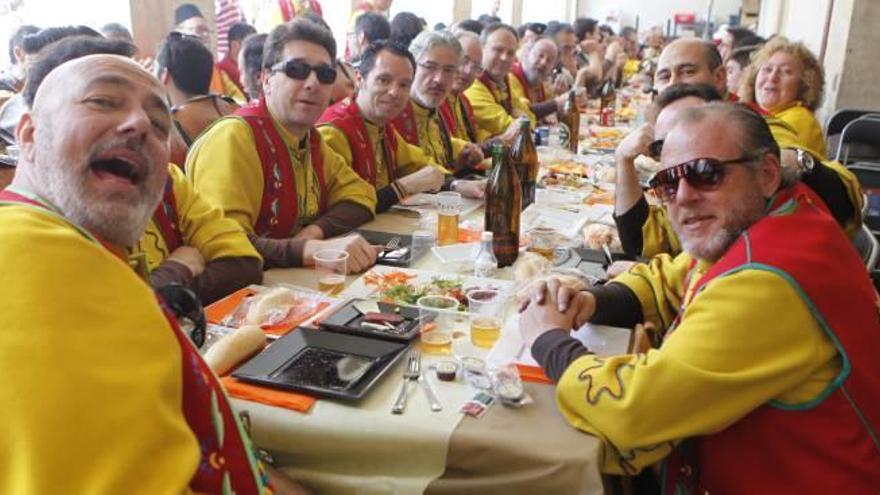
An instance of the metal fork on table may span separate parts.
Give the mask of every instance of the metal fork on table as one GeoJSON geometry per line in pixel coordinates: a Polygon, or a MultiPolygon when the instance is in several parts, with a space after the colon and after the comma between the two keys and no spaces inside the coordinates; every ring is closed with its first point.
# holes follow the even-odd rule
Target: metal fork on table
{"type": "Polygon", "coordinates": [[[394,251],[400,247],[401,238],[398,236],[396,236],[391,239],[385,244],[384,251],[387,252],[394,251]]]}
{"type": "Polygon", "coordinates": [[[397,414],[402,414],[405,408],[409,382],[418,379],[420,374],[420,357],[418,351],[411,351],[407,358],[406,368],[403,375],[403,382],[399,393],[392,407],[392,413],[397,414]]]}

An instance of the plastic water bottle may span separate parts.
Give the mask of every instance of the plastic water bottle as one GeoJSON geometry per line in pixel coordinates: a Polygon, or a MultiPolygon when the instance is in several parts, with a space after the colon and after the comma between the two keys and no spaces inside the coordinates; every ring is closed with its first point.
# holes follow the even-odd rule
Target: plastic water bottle
{"type": "Polygon", "coordinates": [[[474,266],[474,275],[477,277],[489,278],[493,277],[498,268],[498,262],[493,250],[493,233],[490,231],[484,231],[481,235],[481,242],[474,266]]]}

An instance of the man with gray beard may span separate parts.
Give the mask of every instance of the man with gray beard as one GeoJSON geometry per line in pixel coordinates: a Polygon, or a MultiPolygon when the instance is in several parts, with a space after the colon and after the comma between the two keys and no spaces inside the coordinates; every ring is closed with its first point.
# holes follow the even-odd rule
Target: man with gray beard
{"type": "Polygon", "coordinates": [[[761,492],[821,493],[836,492],[869,493],[880,485],[880,457],[874,432],[880,427],[880,381],[875,349],[880,345],[879,300],[858,253],[815,192],[802,183],[782,186],[779,149],[764,118],[740,104],[712,103],[685,109],[667,132],[661,155],[661,168],[648,184],[667,207],[669,219],[685,250],[680,256],[658,255],[647,264],[637,265],[604,286],[583,292],[570,291],[554,280],[534,286],[520,318],[519,329],[533,356],[557,386],[557,402],[563,415],[575,427],[600,438],[605,446],[600,468],[608,474],[634,474],[662,460],[665,491],[750,493],[761,492]],[[636,346],[627,354],[598,357],[568,333],[586,322],[636,328],[636,346]],[[639,323],[648,321],[657,331],[654,339],[640,338],[646,331],[639,323]]]}
{"type": "Polygon", "coordinates": [[[101,54],[81,57],[50,69],[33,95],[33,107],[22,116],[15,133],[22,153],[12,185],[0,194],[0,288],[4,309],[0,314],[0,358],[6,373],[0,391],[6,421],[0,425],[0,458],[16,461],[0,463],[0,493],[56,493],[61,486],[70,493],[178,493],[186,491],[218,493],[226,489],[241,493],[263,492],[265,483],[242,428],[217,379],[151,289],[126,263],[126,250],[136,243],[157,205],[168,176],[170,114],[159,82],[136,63],[125,57],[101,54]],[[144,452],[161,452],[144,462],[144,452]]]}

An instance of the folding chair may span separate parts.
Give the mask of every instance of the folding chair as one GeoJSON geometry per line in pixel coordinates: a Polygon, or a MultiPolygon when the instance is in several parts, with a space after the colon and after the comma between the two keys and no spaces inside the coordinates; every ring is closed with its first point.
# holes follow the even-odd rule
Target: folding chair
{"type": "Polygon", "coordinates": [[[878,256],[880,256],[880,243],[867,225],[863,225],[859,232],[855,236],[852,240],[853,245],[856,248],[869,271],[876,267],[878,256]]]}
{"type": "Polygon", "coordinates": [[[867,162],[880,162],[880,118],[873,118],[866,115],[847,124],[841,134],[840,140],[835,159],[846,166],[850,162],[856,161],[867,162]]]}
{"type": "Polygon", "coordinates": [[[840,109],[833,113],[826,122],[825,129],[825,138],[829,156],[836,155],[841,139],[841,134],[845,126],[852,121],[865,116],[880,117],[880,110],[848,109],[840,109]]]}
{"type": "Polygon", "coordinates": [[[863,223],[876,233],[880,233],[880,164],[872,163],[859,162],[849,166],[848,169],[853,172],[859,182],[865,197],[863,213],[863,223]]]}

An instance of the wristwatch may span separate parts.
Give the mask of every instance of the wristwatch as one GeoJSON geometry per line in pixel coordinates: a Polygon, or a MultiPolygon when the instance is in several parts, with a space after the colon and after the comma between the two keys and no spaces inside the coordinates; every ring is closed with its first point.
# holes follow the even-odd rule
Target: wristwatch
{"type": "Polygon", "coordinates": [[[808,152],[802,149],[798,148],[796,150],[796,155],[797,167],[799,172],[799,176],[803,178],[804,177],[810,175],[815,167],[816,162],[814,157],[808,152]]]}

